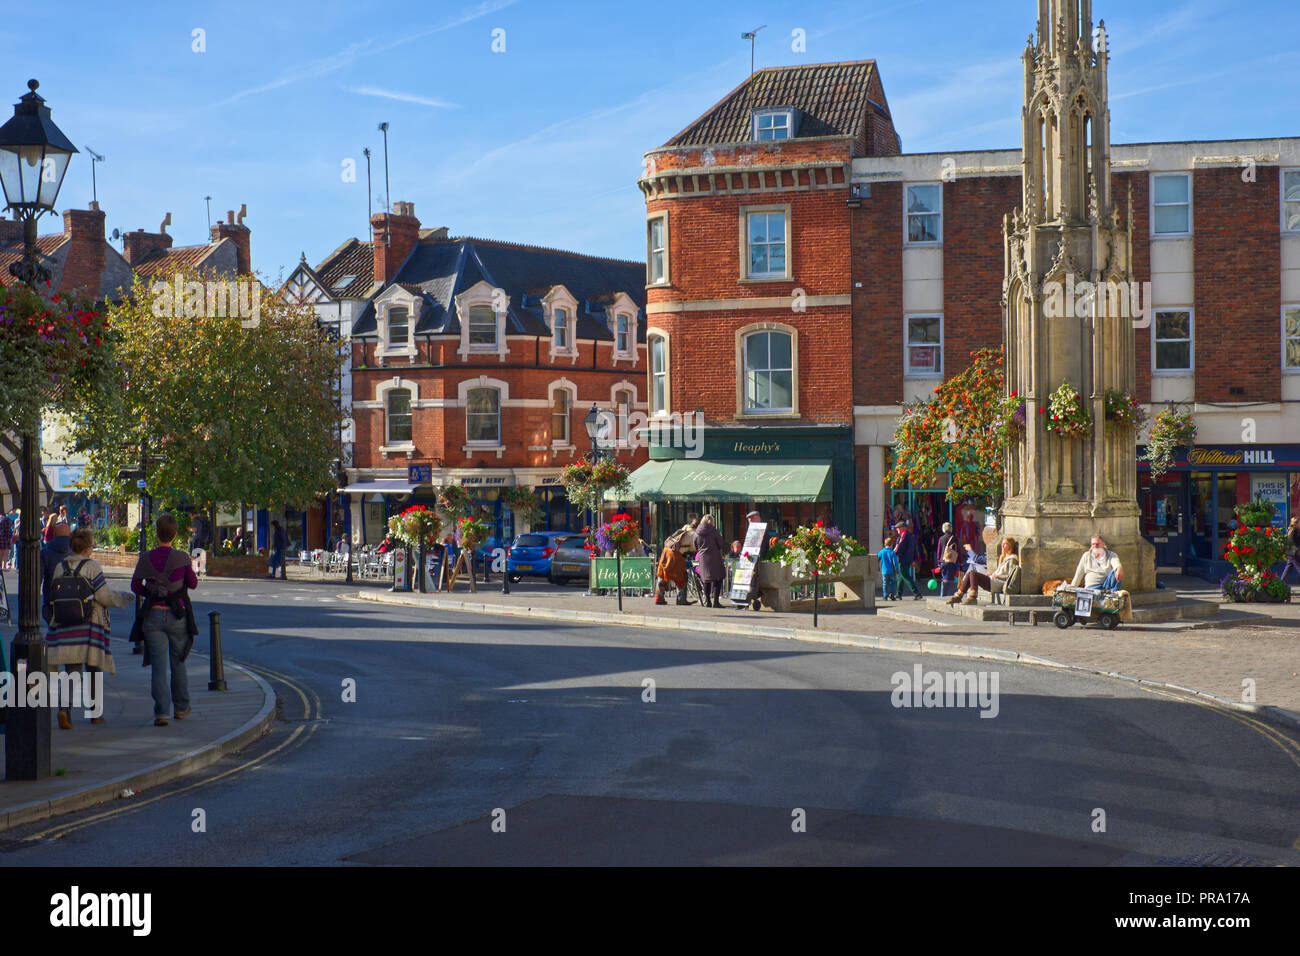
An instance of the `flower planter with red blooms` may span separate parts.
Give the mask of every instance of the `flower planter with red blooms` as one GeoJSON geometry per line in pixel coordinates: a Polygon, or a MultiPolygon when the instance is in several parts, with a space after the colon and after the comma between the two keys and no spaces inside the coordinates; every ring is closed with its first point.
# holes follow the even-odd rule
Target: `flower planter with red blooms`
{"type": "Polygon", "coordinates": [[[120,381],[121,371],[114,360],[113,335],[105,315],[88,300],[56,293],[48,299],[24,284],[16,283],[10,287],[0,286],[0,429],[19,434],[38,434],[43,410],[51,406],[74,414],[86,397],[110,395],[120,381]]]}
{"type": "Polygon", "coordinates": [[[635,548],[639,540],[637,523],[628,514],[617,514],[608,522],[601,525],[596,532],[596,547],[603,552],[610,552],[619,555],[626,555],[635,548]]]}
{"type": "Polygon", "coordinates": [[[1223,558],[1233,566],[1234,572],[1224,579],[1221,586],[1224,595],[1230,601],[1241,602],[1285,603],[1291,600],[1291,589],[1274,575],[1271,568],[1284,560],[1289,542],[1284,531],[1262,521],[1271,521],[1274,509],[1273,504],[1257,500],[1250,505],[1241,507],[1241,511],[1261,521],[1260,525],[1243,524],[1233,533],[1224,549],[1223,558]]]}
{"type": "Polygon", "coordinates": [[[398,515],[394,528],[394,534],[399,540],[416,548],[422,546],[428,550],[435,544],[442,524],[441,519],[437,513],[423,505],[414,505],[407,508],[398,515]]]}

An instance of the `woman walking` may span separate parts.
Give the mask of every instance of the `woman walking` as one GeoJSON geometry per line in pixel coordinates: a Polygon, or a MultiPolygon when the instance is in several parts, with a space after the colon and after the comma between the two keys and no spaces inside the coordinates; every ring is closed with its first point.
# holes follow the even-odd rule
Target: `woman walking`
{"type": "Polygon", "coordinates": [[[156,521],[158,547],[141,556],[132,579],[131,590],[145,599],[140,610],[147,665],[152,666],[152,693],[154,702],[155,726],[167,726],[168,712],[174,708],[174,718],[181,721],[191,713],[187,671],[185,663],[197,632],[188,592],[198,584],[188,553],[172,548],[179,526],[174,516],[164,512],[156,521]]]}
{"type": "Polygon", "coordinates": [[[1288,559],[1280,578],[1285,584],[1287,575],[1292,567],[1296,568],[1298,575],[1300,575],[1300,516],[1293,516],[1290,521],[1287,534],[1288,544],[1288,559]]]}
{"type": "Polygon", "coordinates": [[[720,599],[722,583],[725,578],[725,568],[723,557],[724,540],[715,525],[713,515],[703,515],[695,534],[696,554],[701,578],[704,583],[704,605],[713,608],[721,608],[720,599]]]}
{"type": "MultiPolygon", "coordinates": [[[[110,647],[110,629],[109,608],[126,607],[134,603],[134,596],[128,591],[115,591],[107,587],[102,568],[93,558],[93,534],[89,528],[80,528],[71,534],[69,555],[62,561],[55,578],[76,574],[87,580],[93,592],[93,602],[85,622],[62,624],[51,622],[47,638],[47,662],[53,673],[61,663],[67,673],[84,673],[87,678],[98,672],[116,673],[110,647]]],[[[64,730],[72,729],[71,711],[66,702],[57,712],[58,726],[64,730]]],[[[91,724],[104,723],[103,716],[91,717],[91,724]]]]}

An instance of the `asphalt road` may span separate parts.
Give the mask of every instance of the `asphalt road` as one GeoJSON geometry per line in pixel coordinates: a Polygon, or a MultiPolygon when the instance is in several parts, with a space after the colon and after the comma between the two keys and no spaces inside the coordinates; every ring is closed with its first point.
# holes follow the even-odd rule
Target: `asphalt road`
{"type": "Polygon", "coordinates": [[[138,799],[6,833],[0,847],[0,866],[392,864],[1143,864],[1189,860],[1300,865],[1300,742],[1268,725],[1127,684],[1030,668],[741,638],[536,622],[360,604],[344,599],[339,584],[204,581],[200,611],[222,610],[226,656],[264,671],[280,693],[283,717],[273,735],[208,771],[138,799]],[[892,677],[919,664],[926,670],[997,673],[996,717],[981,717],[979,707],[895,707],[892,677]],[[193,832],[194,810],[203,809],[207,832],[193,832]],[[344,702],[345,681],[355,681],[355,702],[344,702]]]}

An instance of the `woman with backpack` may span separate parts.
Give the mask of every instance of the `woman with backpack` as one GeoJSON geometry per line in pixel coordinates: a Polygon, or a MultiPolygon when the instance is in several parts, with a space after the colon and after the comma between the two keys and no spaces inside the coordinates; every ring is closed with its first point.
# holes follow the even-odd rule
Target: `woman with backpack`
{"type": "MultiPolygon", "coordinates": [[[[130,606],[135,601],[130,592],[113,590],[107,587],[102,568],[91,556],[93,551],[93,534],[89,528],[80,528],[71,535],[68,555],[55,570],[47,596],[46,610],[50,627],[47,638],[47,664],[53,673],[61,663],[68,673],[83,673],[88,678],[97,672],[116,673],[110,647],[109,608],[130,606]]],[[[56,713],[60,729],[72,729],[71,708],[62,705],[56,713]]],[[[104,723],[103,715],[91,718],[91,724],[104,723]]]]}
{"type": "Polygon", "coordinates": [[[158,547],[141,556],[132,578],[131,590],[143,598],[131,640],[142,640],[145,646],[145,664],[152,667],[152,691],[156,726],[168,726],[168,711],[174,707],[174,718],[181,721],[191,713],[187,672],[185,663],[197,632],[189,592],[199,584],[187,552],[172,548],[179,525],[173,515],[164,512],[156,521],[158,547]]]}

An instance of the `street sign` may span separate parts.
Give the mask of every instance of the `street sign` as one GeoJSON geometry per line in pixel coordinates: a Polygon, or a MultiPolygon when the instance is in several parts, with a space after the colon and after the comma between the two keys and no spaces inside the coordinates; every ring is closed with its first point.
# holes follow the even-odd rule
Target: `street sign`
{"type": "MultiPolygon", "coordinates": [[[[621,583],[623,589],[653,590],[654,559],[646,557],[630,557],[621,559],[621,583]]],[[[602,589],[617,589],[619,580],[616,564],[618,559],[612,557],[592,558],[591,587],[602,589]]]]}
{"type": "Polygon", "coordinates": [[[412,484],[430,484],[432,481],[432,472],[433,466],[430,464],[410,464],[408,467],[408,481],[412,484]]]}

